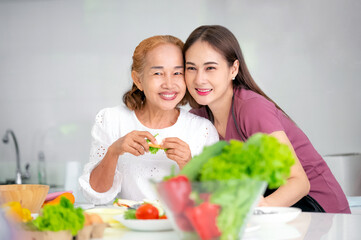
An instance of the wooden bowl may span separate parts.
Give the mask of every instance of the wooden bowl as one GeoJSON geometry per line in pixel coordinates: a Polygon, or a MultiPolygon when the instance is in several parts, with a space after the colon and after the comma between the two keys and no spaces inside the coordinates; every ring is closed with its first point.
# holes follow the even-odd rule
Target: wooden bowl
{"type": "Polygon", "coordinates": [[[26,208],[30,210],[31,213],[38,213],[48,193],[49,189],[49,185],[27,184],[21,184],[19,185],[16,184],[12,185],[0,185],[0,205],[13,201],[20,202],[22,208],[26,208]]]}

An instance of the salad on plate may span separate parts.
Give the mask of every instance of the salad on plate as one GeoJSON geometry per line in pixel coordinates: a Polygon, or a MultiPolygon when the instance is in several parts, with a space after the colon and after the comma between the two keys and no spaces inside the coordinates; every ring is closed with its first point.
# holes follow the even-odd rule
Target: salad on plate
{"type": "Polygon", "coordinates": [[[172,228],[170,221],[169,221],[165,212],[159,201],[155,201],[145,200],[138,202],[127,200],[120,199],[116,199],[113,204],[126,209],[123,214],[117,215],[113,218],[131,230],[142,231],[158,231],[171,230],[172,228]]]}

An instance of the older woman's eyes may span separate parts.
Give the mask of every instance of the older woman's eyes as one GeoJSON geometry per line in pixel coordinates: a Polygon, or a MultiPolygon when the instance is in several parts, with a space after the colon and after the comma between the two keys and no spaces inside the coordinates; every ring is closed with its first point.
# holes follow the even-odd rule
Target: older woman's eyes
{"type": "Polygon", "coordinates": [[[182,75],[184,73],[182,72],[175,72],[174,75],[182,75]]]}
{"type": "Polygon", "coordinates": [[[162,73],[160,72],[156,72],[152,75],[162,75],[162,73]]]}

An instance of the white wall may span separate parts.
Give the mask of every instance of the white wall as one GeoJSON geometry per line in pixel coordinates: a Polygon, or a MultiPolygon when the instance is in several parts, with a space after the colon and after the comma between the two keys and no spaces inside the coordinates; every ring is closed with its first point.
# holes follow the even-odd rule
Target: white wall
{"type": "MultiPolygon", "coordinates": [[[[232,0],[134,1],[106,0],[102,1],[88,0],[0,0],[0,138],[8,127],[15,131],[19,143],[22,162],[30,162],[34,171],[36,167],[37,152],[42,149],[48,162],[52,164],[51,177],[56,182],[63,181],[61,170],[66,161],[75,160],[85,163],[88,157],[90,140],[90,129],[96,113],[102,108],[119,104],[123,93],[131,86],[130,73],[131,56],[136,45],[144,38],[159,34],[172,34],[185,40],[192,30],[201,24],[219,24],[228,27],[239,40],[252,75],[267,94],[272,98],[293,118],[309,137],[321,154],[361,151],[361,97],[359,93],[361,89],[361,27],[361,3],[357,0],[232,0]]],[[[0,143],[0,181],[13,176],[15,169],[15,158],[13,146],[0,143]]]]}

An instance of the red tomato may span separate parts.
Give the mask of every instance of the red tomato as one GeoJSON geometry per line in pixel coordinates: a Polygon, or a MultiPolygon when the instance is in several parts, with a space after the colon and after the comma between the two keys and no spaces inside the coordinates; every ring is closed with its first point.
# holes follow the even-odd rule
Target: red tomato
{"type": "Polygon", "coordinates": [[[137,220],[138,219],[158,219],[159,217],[159,213],[157,208],[150,204],[143,204],[137,209],[135,215],[137,220]]]}

